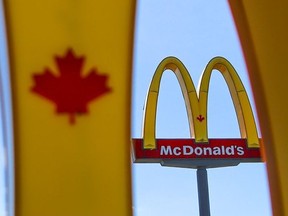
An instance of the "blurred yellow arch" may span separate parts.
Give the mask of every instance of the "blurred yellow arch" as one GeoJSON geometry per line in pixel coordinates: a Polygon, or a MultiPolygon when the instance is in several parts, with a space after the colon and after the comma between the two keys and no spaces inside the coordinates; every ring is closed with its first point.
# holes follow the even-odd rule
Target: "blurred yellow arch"
{"type": "Polygon", "coordinates": [[[288,51],[288,32],[286,27],[288,19],[288,1],[261,1],[261,5],[258,1],[251,1],[247,0],[239,1],[235,1],[229,0],[230,6],[238,32],[246,62],[253,90],[265,151],[271,196],[273,211],[273,215],[278,216],[288,215],[288,161],[287,159],[288,151],[287,139],[288,105],[286,97],[288,78],[287,67],[288,51]]]}

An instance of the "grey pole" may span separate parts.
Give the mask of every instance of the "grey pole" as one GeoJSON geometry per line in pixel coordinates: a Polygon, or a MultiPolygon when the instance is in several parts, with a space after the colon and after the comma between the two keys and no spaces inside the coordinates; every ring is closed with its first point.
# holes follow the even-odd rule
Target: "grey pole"
{"type": "Polygon", "coordinates": [[[197,178],[198,192],[199,210],[199,215],[202,216],[210,216],[210,209],[209,196],[208,181],[207,172],[206,168],[198,168],[197,171],[197,178]]]}

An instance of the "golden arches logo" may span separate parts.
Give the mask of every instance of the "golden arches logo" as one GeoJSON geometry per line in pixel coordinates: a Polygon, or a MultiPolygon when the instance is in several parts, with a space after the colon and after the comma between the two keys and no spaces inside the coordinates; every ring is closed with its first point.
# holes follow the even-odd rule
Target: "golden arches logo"
{"type": "Polygon", "coordinates": [[[247,93],[241,80],[236,71],[229,61],[222,57],[215,57],[208,63],[201,77],[197,92],[188,71],[180,60],[174,57],[167,57],[159,64],[152,79],[147,96],[145,105],[143,131],[143,149],[156,149],[156,135],[155,131],[156,119],[157,104],[160,84],[163,73],[168,69],[172,70],[175,74],[180,85],[184,98],[188,116],[191,136],[195,138],[195,143],[208,143],[207,114],[207,104],[210,78],[214,69],[218,70],[223,76],[229,89],[233,102],[237,116],[238,121],[241,134],[241,138],[247,139],[247,146],[250,148],[260,148],[259,140],[255,121],[247,93]]]}

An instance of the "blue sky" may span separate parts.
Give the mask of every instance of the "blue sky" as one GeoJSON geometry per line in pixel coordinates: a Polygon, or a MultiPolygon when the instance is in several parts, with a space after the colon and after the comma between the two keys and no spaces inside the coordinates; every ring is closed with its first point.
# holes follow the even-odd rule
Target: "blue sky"
{"type": "MultiPolygon", "coordinates": [[[[209,60],[216,56],[222,56],[229,60],[238,72],[248,92],[251,103],[254,109],[253,99],[246,68],[236,30],[232,18],[227,1],[223,0],[214,1],[186,0],[179,1],[173,0],[139,0],[138,5],[138,13],[136,19],[136,28],[134,58],[132,138],[141,137],[143,108],[146,95],[151,79],[158,64],[167,56],[175,56],[182,61],[190,73],[195,84],[197,84],[203,70],[209,60]]],[[[158,164],[133,164],[133,180],[134,210],[135,216],[171,216],[178,215],[185,216],[198,215],[198,204],[196,174],[196,170],[190,169],[162,167],[158,164]]],[[[208,170],[211,212],[212,216],[238,215],[253,216],[257,215],[266,216],[272,215],[271,210],[265,163],[250,163],[232,167],[212,169],[208,170]]],[[[156,132],[158,138],[175,138],[180,137],[185,138],[189,137],[189,127],[184,102],[179,85],[173,73],[166,72],[163,76],[159,95],[156,132]]],[[[232,101],[225,82],[220,73],[213,73],[209,91],[208,106],[209,117],[208,128],[210,138],[228,138],[241,137],[232,101]]]]}
{"type": "Polygon", "coordinates": [[[9,211],[11,216],[13,215],[13,211],[12,206],[14,196],[7,197],[8,192],[7,187],[13,195],[13,187],[12,189],[13,181],[12,176],[6,173],[12,173],[13,167],[13,161],[8,159],[7,155],[5,153],[9,152],[10,156],[13,151],[11,132],[10,130],[12,122],[10,121],[11,117],[10,98],[10,91],[9,93],[10,86],[9,79],[9,75],[7,75],[7,71],[9,71],[7,61],[7,47],[5,35],[5,29],[3,16],[2,9],[2,1],[0,4],[0,58],[0,90],[1,94],[0,101],[0,129],[1,127],[0,134],[0,216],[8,216],[6,213],[7,209],[11,209],[9,211]],[[9,170],[8,168],[7,163],[11,164],[9,170]],[[8,127],[3,128],[3,125],[7,125],[8,127]],[[9,103],[1,103],[4,101],[9,103]]]}

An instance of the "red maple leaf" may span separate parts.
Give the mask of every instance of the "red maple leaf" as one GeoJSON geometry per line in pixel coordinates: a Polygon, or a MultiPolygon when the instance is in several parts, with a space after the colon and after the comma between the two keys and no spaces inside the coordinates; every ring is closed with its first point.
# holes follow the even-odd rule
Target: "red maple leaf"
{"type": "Polygon", "coordinates": [[[76,56],[72,49],[68,49],[66,53],[63,57],[55,56],[55,61],[59,71],[59,75],[54,75],[50,69],[46,68],[42,74],[34,74],[33,77],[35,84],[32,88],[33,92],[38,94],[55,103],[57,108],[56,112],[60,114],[68,112],[71,125],[75,123],[75,114],[83,114],[88,112],[88,103],[97,98],[111,91],[111,90],[106,84],[108,78],[107,75],[100,75],[96,69],[92,68],[86,76],[81,75],[82,70],[85,58],[84,56],[76,56]]]}

